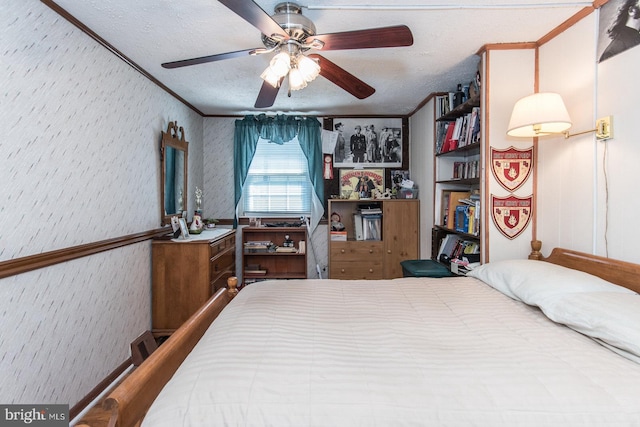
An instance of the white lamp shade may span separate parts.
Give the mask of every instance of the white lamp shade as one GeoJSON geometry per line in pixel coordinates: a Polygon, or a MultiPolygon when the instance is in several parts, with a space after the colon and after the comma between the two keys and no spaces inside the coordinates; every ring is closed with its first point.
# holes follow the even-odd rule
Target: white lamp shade
{"type": "Polygon", "coordinates": [[[289,54],[284,52],[280,52],[271,59],[270,63],[270,67],[274,73],[279,77],[277,78],[283,77],[289,72],[291,65],[291,60],[289,54]]]}
{"type": "Polygon", "coordinates": [[[298,68],[302,74],[306,82],[310,82],[318,76],[320,71],[320,67],[317,62],[303,55],[300,55],[297,60],[298,68]]]}
{"type": "Polygon", "coordinates": [[[292,68],[289,73],[289,88],[292,90],[299,90],[304,88],[308,85],[302,74],[298,68],[292,68]]]}
{"type": "Polygon", "coordinates": [[[513,109],[507,132],[508,136],[519,137],[535,137],[553,134],[562,133],[568,130],[572,124],[569,114],[560,95],[556,93],[546,92],[532,94],[517,101],[513,109]]]}
{"type": "Polygon", "coordinates": [[[271,67],[269,65],[263,72],[260,77],[268,83],[275,88],[277,87],[281,77],[274,73],[271,67]]]}

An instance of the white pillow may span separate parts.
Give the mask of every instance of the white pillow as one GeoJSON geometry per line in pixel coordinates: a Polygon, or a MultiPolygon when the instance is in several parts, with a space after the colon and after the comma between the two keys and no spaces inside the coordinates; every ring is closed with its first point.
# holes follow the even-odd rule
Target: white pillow
{"type": "Polygon", "coordinates": [[[627,294],[635,294],[635,292],[602,279],[596,276],[583,272],[543,261],[517,259],[491,262],[472,269],[467,275],[481,280],[490,286],[510,297],[528,304],[539,306],[546,301],[568,293],[585,292],[615,292],[627,294]]]}
{"type": "Polygon", "coordinates": [[[540,307],[549,318],[555,321],[566,325],[575,330],[595,339],[618,353],[635,361],[640,357],[640,295],[615,292],[589,292],[566,294],[554,300],[549,300],[540,307]],[[627,352],[637,357],[628,356],[627,352]]]}

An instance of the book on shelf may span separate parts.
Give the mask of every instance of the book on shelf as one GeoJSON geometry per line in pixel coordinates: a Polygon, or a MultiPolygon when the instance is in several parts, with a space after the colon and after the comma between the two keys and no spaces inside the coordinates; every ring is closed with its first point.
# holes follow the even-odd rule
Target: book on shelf
{"type": "Polygon", "coordinates": [[[467,198],[471,196],[471,192],[467,191],[460,191],[446,190],[442,192],[442,225],[447,228],[451,229],[455,229],[455,212],[456,206],[460,205],[460,200],[467,198]]]}
{"type": "Polygon", "coordinates": [[[267,271],[266,269],[261,268],[260,264],[247,264],[244,269],[244,272],[249,275],[264,275],[268,272],[267,271]]]}
{"type": "Polygon", "coordinates": [[[278,253],[296,253],[299,251],[294,247],[290,247],[278,246],[275,251],[278,253]]]}
{"type": "Polygon", "coordinates": [[[269,251],[269,248],[274,244],[270,241],[248,241],[243,244],[245,254],[246,253],[265,253],[269,251]]]}
{"type": "Polygon", "coordinates": [[[363,226],[363,240],[374,240],[378,241],[381,240],[381,215],[368,215],[362,216],[363,226]]]}
{"type": "Polygon", "coordinates": [[[459,259],[464,260],[467,262],[478,262],[480,257],[480,245],[478,241],[468,240],[461,236],[453,233],[445,236],[442,241],[438,253],[438,260],[445,263],[449,263],[452,260],[459,259]]]}
{"type": "Polygon", "coordinates": [[[382,214],[382,210],[379,204],[364,204],[362,205],[358,205],[357,210],[358,213],[362,215],[378,215],[382,214]]]}
{"type": "Polygon", "coordinates": [[[453,171],[452,173],[453,179],[470,179],[479,177],[479,160],[470,160],[468,161],[457,161],[453,163],[453,171]]]}
{"type": "Polygon", "coordinates": [[[364,240],[363,231],[363,224],[362,217],[359,213],[354,213],[353,216],[354,223],[355,239],[358,240],[364,240]]]}
{"type": "Polygon", "coordinates": [[[454,144],[453,139],[453,135],[455,126],[455,122],[448,122],[446,131],[442,145],[441,150],[439,153],[445,153],[450,151],[454,144]]]}
{"type": "Polygon", "coordinates": [[[347,241],[347,232],[345,231],[331,231],[330,234],[330,240],[333,241],[347,241]]]}

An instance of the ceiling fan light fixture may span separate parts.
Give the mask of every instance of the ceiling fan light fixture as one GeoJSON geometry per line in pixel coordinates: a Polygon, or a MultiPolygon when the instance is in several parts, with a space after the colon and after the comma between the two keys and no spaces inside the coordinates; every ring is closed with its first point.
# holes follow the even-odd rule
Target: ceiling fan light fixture
{"type": "Polygon", "coordinates": [[[318,76],[320,72],[320,67],[316,61],[303,55],[299,55],[297,59],[297,68],[301,73],[306,82],[310,82],[314,80],[318,76]]]}
{"type": "Polygon", "coordinates": [[[271,59],[269,68],[273,71],[272,72],[280,78],[286,76],[291,68],[291,59],[288,53],[284,52],[280,52],[271,59]]]}
{"type": "Polygon", "coordinates": [[[292,90],[301,90],[307,86],[307,82],[301,72],[298,68],[292,68],[289,73],[289,88],[292,90]]]}
{"type": "Polygon", "coordinates": [[[278,87],[279,82],[282,76],[278,76],[272,69],[269,65],[263,72],[260,76],[264,81],[268,83],[275,88],[278,87]]]}

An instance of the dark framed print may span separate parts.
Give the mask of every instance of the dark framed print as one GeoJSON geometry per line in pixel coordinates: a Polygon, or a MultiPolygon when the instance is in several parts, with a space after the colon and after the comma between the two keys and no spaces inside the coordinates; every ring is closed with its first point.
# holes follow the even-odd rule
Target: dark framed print
{"type": "Polygon", "coordinates": [[[402,168],[404,158],[407,152],[405,135],[402,118],[333,118],[332,130],[338,133],[333,159],[333,164],[335,168],[361,167],[366,168],[402,168]]]}
{"type": "Polygon", "coordinates": [[[598,62],[604,61],[629,49],[637,47],[640,43],[640,35],[638,31],[640,27],[640,6],[637,0],[610,0],[599,9],[599,24],[600,32],[598,37],[597,54],[598,62]]]}

